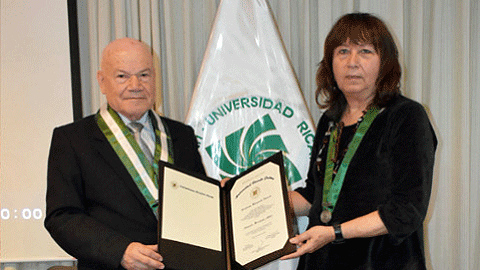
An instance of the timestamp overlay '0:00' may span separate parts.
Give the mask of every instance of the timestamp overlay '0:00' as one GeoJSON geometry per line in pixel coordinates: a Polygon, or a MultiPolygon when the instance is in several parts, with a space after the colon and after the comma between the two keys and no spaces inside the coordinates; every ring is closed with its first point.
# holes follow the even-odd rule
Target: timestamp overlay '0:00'
{"type": "Polygon", "coordinates": [[[31,208],[24,208],[17,213],[17,209],[13,210],[13,214],[11,209],[3,208],[0,211],[0,216],[2,220],[16,219],[18,218],[26,220],[34,219],[38,220],[42,218],[43,214],[42,210],[39,208],[29,209],[31,208]]]}

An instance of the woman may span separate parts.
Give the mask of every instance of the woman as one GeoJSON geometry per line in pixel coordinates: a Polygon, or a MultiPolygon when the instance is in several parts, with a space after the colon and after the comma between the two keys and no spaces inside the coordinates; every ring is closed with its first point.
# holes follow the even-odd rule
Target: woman
{"type": "Polygon", "coordinates": [[[399,89],[401,73],[396,45],[385,24],[374,16],[362,13],[346,14],[336,22],[325,41],[324,56],[317,73],[317,86],[316,97],[320,107],[328,109],[322,116],[319,122],[313,147],[306,187],[298,189],[290,193],[293,206],[297,215],[309,215],[309,225],[307,231],[291,239],[298,247],[297,251],[282,258],[287,259],[301,256],[299,269],[425,269],[425,263],[422,225],[426,214],[430,196],[435,152],[437,141],[425,110],[420,104],[402,96],[399,89]],[[324,98],[324,106],[319,103],[320,95],[324,98]]]}

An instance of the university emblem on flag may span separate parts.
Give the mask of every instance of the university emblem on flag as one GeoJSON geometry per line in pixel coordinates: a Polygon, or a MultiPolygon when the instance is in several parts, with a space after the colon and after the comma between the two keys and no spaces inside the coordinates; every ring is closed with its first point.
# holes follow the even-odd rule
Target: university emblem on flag
{"type": "MultiPolygon", "coordinates": [[[[205,151],[208,157],[215,166],[215,176],[222,178],[235,176],[280,150],[284,153],[286,175],[291,185],[301,180],[306,176],[302,175],[290,156],[294,156],[294,161],[299,154],[308,160],[313,141],[314,133],[308,124],[308,120],[300,118],[295,115],[295,110],[284,101],[275,101],[269,98],[256,96],[250,96],[230,100],[222,104],[208,114],[201,128],[195,128],[202,131],[197,135],[199,139],[201,152],[205,151]],[[237,125],[244,122],[244,125],[237,125]]],[[[305,169],[302,164],[301,169],[305,169]]]]}

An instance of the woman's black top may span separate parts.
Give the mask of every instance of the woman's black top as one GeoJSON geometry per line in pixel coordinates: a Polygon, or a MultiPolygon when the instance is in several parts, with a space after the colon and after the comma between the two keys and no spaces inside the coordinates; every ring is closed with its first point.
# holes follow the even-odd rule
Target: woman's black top
{"type": "MultiPolygon", "coordinates": [[[[347,239],[343,244],[329,244],[313,253],[302,256],[298,269],[425,269],[425,263],[423,233],[423,224],[427,211],[431,191],[434,160],[437,140],[425,109],[419,103],[399,95],[377,115],[363,139],[349,165],[339,197],[330,222],[325,224],[320,221],[325,162],[317,169],[315,162],[329,124],[332,120],[327,113],[323,114],[318,124],[315,141],[313,146],[306,187],[297,189],[302,196],[312,204],[309,216],[309,228],[317,225],[329,225],[346,222],[377,210],[388,231],[387,235],[368,238],[347,239]]],[[[344,139],[343,147],[347,146],[353,135],[353,127],[344,127],[343,134],[344,139]]]]}

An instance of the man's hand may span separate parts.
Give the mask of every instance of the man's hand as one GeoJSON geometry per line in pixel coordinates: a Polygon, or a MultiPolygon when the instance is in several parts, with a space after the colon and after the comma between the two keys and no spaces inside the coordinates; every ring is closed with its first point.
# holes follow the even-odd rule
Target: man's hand
{"type": "Polygon", "coordinates": [[[158,252],[158,245],[144,245],[140,243],[136,242],[131,242],[128,246],[124,254],[122,259],[121,264],[125,269],[132,270],[134,269],[137,270],[164,269],[164,265],[162,262],[163,258],[158,252]]]}
{"type": "Polygon", "coordinates": [[[288,255],[281,257],[282,260],[294,258],[298,257],[306,253],[312,253],[321,248],[335,239],[335,235],[334,230],[332,226],[315,226],[301,234],[295,237],[290,239],[290,243],[297,245],[298,247],[297,251],[288,255]]]}

